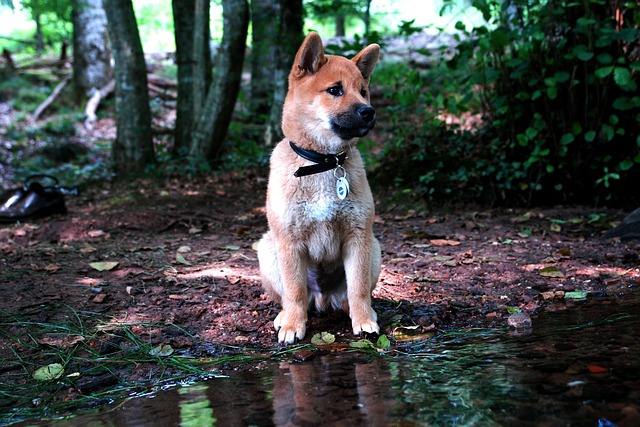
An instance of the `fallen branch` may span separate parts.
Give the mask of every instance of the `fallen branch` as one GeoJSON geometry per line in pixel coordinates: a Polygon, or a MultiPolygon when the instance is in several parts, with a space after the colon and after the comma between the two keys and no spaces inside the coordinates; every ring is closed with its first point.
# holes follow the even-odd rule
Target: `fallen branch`
{"type": "Polygon", "coordinates": [[[73,75],[69,74],[63,81],[56,86],[49,97],[42,103],[38,106],[32,116],[33,121],[37,121],[46,108],[48,108],[59,95],[62,91],[68,82],[72,79],[73,75]]]}
{"type": "Polygon", "coordinates": [[[152,84],[158,87],[170,89],[176,89],[177,87],[177,82],[170,80],[164,78],[153,74],[147,74],[147,79],[148,83],[152,84]]]}
{"type": "Polygon", "coordinates": [[[102,99],[106,98],[110,93],[114,91],[115,87],[115,80],[112,80],[99,90],[96,90],[87,103],[85,110],[85,114],[86,118],[84,123],[85,129],[92,130],[97,120],[96,111],[102,99]]]}
{"type": "Polygon", "coordinates": [[[151,93],[154,94],[160,98],[164,100],[176,100],[178,95],[174,92],[161,87],[156,86],[153,84],[149,82],[148,84],[148,88],[151,93]]]}

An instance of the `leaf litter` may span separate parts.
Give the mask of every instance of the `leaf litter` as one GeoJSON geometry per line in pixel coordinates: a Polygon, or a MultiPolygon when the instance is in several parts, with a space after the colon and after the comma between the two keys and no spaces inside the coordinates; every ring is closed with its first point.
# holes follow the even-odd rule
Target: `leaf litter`
{"type": "MultiPolygon", "coordinates": [[[[11,227],[0,227],[0,307],[0,331],[3,341],[11,345],[0,347],[1,369],[17,368],[3,373],[18,395],[10,403],[19,408],[21,399],[30,396],[34,370],[57,363],[78,376],[41,382],[37,393],[56,403],[72,401],[93,374],[116,375],[115,385],[143,389],[151,384],[141,378],[200,378],[225,372],[223,366],[237,369],[270,358],[292,358],[296,350],[303,361],[317,350],[309,347],[314,336],[325,331],[336,338],[332,344],[316,344],[326,351],[369,351],[377,354],[435,339],[448,332],[476,328],[495,329],[506,328],[511,308],[528,314],[534,323],[536,314],[545,310],[568,309],[586,299],[610,295],[620,299],[640,283],[637,245],[632,242],[598,240],[606,229],[604,221],[590,221],[592,212],[585,208],[556,208],[534,212],[515,209],[483,211],[482,226],[475,226],[479,214],[461,209],[445,211],[408,210],[380,198],[374,230],[383,247],[382,272],[372,300],[381,326],[381,337],[354,338],[348,316],[339,311],[308,316],[307,336],[299,347],[275,349],[277,338],[272,323],[280,308],[261,289],[255,245],[267,228],[263,209],[267,170],[247,170],[242,173],[227,172],[207,177],[91,190],[68,202],[69,215],[38,220],[35,227],[22,227],[23,235],[16,235],[11,227]],[[545,258],[554,259],[550,277],[543,274],[545,266],[528,269],[545,258]],[[549,234],[549,218],[557,219],[562,229],[549,234]],[[51,275],[43,267],[48,265],[61,266],[51,275]],[[69,336],[69,341],[49,341],[49,337],[69,336]],[[524,222],[531,235],[520,240],[524,222]],[[108,203],[112,194],[119,194],[119,204],[108,203]]],[[[104,393],[115,381],[107,377],[92,390],[104,393]]],[[[609,218],[617,218],[621,213],[609,210],[609,218]]]]}

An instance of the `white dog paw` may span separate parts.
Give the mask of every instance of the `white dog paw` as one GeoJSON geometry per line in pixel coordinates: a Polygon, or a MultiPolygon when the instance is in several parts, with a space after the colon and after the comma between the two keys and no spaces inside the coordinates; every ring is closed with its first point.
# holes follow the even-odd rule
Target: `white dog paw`
{"type": "Polygon", "coordinates": [[[360,323],[355,323],[355,321],[352,325],[354,334],[356,335],[360,335],[363,333],[379,333],[380,329],[376,321],[371,320],[366,322],[360,323]]]}
{"type": "Polygon", "coordinates": [[[297,320],[288,319],[284,311],[281,311],[274,321],[274,327],[278,332],[278,339],[279,343],[288,344],[292,344],[297,340],[295,339],[301,340],[304,338],[306,331],[305,319],[297,320]]]}

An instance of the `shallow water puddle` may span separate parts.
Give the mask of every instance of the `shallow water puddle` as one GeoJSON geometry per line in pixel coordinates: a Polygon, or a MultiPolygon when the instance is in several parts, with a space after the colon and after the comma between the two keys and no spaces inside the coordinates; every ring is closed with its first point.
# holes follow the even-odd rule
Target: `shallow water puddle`
{"type": "Polygon", "coordinates": [[[269,362],[260,369],[205,381],[126,400],[113,407],[63,420],[26,422],[20,425],[122,426],[359,425],[386,425],[482,426],[505,425],[534,426],[632,426],[640,424],[640,305],[638,301],[626,302],[591,302],[559,313],[546,313],[533,319],[533,327],[526,331],[496,331],[472,334],[451,335],[385,355],[368,355],[360,353],[335,353],[317,356],[306,362],[269,362]]]}

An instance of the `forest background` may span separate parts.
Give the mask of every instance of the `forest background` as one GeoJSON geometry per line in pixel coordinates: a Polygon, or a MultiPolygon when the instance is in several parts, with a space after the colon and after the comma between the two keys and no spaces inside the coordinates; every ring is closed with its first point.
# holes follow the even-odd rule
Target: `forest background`
{"type": "Polygon", "coordinates": [[[322,33],[328,53],[352,55],[369,42],[379,43],[385,53],[372,79],[372,103],[378,110],[378,129],[361,142],[374,186],[402,197],[415,197],[428,203],[483,203],[504,205],[579,204],[635,208],[640,200],[637,184],[640,178],[640,99],[637,82],[640,65],[640,9],[636,1],[612,0],[557,1],[549,0],[442,0],[422,9],[410,3],[363,0],[281,1],[253,0],[135,2],[119,0],[2,0],[3,20],[21,21],[25,15],[34,23],[28,30],[2,25],[0,74],[0,187],[7,188],[34,172],[56,175],[65,185],[85,186],[103,181],[199,175],[217,170],[265,167],[272,145],[282,137],[279,125],[288,71],[299,43],[310,29],[322,33]]]}

